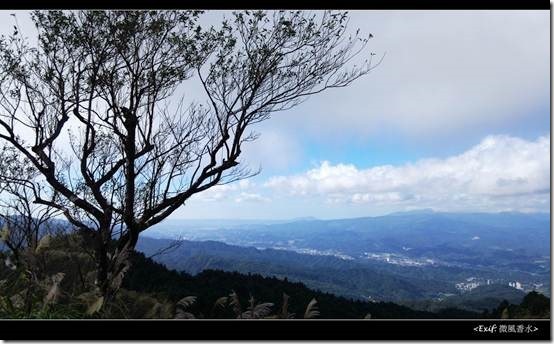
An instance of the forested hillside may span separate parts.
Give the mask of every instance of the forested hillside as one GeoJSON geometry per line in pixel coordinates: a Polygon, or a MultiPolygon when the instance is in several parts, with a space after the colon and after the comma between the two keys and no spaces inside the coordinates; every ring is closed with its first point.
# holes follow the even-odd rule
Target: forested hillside
{"type": "MultiPolygon", "coordinates": [[[[370,318],[374,319],[395,318],[403,319],[440,318],[531,317],[549,317],[549,299],[537,293],[528,294],[521,305],[511,304],[507,301],[485,313],[447,307],[433,312],[417,310],[391,302],[373,302],[350,299],[308,288],[302,283],[289,281],[285,278],[267,277],[255,274],[206,270],[194,275],[169,269],[140,253],[132,253],[131,258],[131,268],[127,271],[121,288],[115,298],[106,302],[94,288],[94,265],[89,254],[81,250],[83,238],[77,234],[58,234],[60,235],[43,240],[34,252],[28,254],[30,263],[36,272],[30,277],[28,272],[13,266],[1,265],[0,271],[0,317],[5,318],[235,318],[292,318],[353,319],[370,318]]],[[[1,259],[6,261],[5,252],[0,252],[1,259]]]]}
{"type": "Polygon", "coordinates": [[[172,300],[177,301],[184,295],[197,296],[196,302],[191,309],[198,314],[206,316],[210,315],[214,304],[218,298],[228,295],[234,291],[238,294],[245,305],[251,296],[260,301],[274,303],[275,308],[282,307],[283,293],[289,296],[289,311],[298,315],[303,313],[306,306],[312,299],[316,298],[321,318],[362,318],[369,314],[374,318],[473,318],[480,317],[479,313],[453,309],[448,309],[435,313],[413,310],[407,307],[388,302],[379,302],[375,303],[349,299],[309,289],[302,283],[289,281],[272,277],[264,277],[258,274],[244,274],[212,270],[206,270],[194,276],[187,273],[170,270],[139,253],[134,258],[134,266],[128,273],[124,283],[126,288],[143,292],[166,295],[172,300]]]}

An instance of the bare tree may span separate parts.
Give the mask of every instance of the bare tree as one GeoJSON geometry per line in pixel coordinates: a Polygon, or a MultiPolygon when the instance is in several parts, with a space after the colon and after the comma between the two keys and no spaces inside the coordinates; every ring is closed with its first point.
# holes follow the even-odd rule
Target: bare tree
{"type": "Polygon", "coordinates": [[[0,43],[0,138],[19,151],[40,174],[49,191],[36,196],[35,202],[61,211],[70,223],[90,236],[97,266],[97,286],[106,300],[117,291],[129,263],[128,256],[135,246],[140,233],[165,219],[194,195],[219,184],[230,183],[256,173],[239,164],[242,145],[258,137],[251,129],[253,125],[269,118],[272,113],[293,108],[309,96],[331,88],[345,87],[374,68],[372,57],[365,49],[369,36],[349,35],[347,29],[348,13],[323,12],[312,14],[301,11],[246,11],[234,13],[218,27],[203,28],[199,23],[200,11],[35,11],[32,16],[38,31],[38,46],[32,46],[16,32],[0,43]],[[184,103],[183,89],[196,84],[205,91],[206,99],[184,103]],[[352,65],[362,54],[368,58],[352,65]]]}

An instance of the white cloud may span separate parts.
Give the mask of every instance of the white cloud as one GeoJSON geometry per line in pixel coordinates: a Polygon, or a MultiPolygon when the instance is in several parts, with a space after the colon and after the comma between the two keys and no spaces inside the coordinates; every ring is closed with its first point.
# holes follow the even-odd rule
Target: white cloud
{"type": "Polygon", "coordinates": [[[242,192],[235,198],[235,202],[239,203],[246,202],[259,202],[266,203],[271,201],[270,199],[261,195],[257,193],[254,193],[242,192]]]}
{"type": "Polygon", "coordinates": [[[255,183],[254,183],[247,179],[243,179],[235,183],[230,184],[216,185],[200,193],[193,195],[192,198],[198,200],[206,202],[211,202],[224,201],[230,199],[235,193],[243,191],[255,187],[255,183]]]}
{"type": "Polygon", "coordinates": [[[360,169],[351,164],[341,164],[333,165],[325,161],[318,167],[298,175],[272,177],[264,185],[278,192],[284,190],[290,196],[324,197],[328,202],[335,202],[362,204],[417,206],[429,206],[439,209],[515,210],[545,210],[549,207],[550,169],[550,158],[549,137],[540,137],[535,142],[508,136],[488,136],[477,145],[461,154],[444,159],[426,159],[398,166],[386,165],[364,169],[360,169]]]}
{"type": "Polygon", "coordinates": [[[206,202],[210,202],[219,201],[227,199],[230,192],[236,189],[236,185],[228,184],[224,185],[217,185],[210,188],[200,193],[193,195],[192,199],[200,200],[206,202]]]}

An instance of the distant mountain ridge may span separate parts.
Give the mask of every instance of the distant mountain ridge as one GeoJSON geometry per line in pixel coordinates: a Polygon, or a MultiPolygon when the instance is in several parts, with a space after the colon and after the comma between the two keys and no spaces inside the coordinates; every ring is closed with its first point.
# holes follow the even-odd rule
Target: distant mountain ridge
{"type": "Polygon", "coordinates": [[[339,249],[335,247],[345,241],[350,251],[355,251],[353,244],[361,248],[355,253],[362,253],[368,249],[366,243],[380,241],[398,242],[397,249],[410,244],[430,246],[440,243],[462,243],[472,246],[483,245],[525,249],[534,253],[538,250],[546,255],[550,252],[549,242],[550,214],[536,213],[531,214],[519,213],[446,213],[423,210],[424,211],[406,212],[374,217],[365,217],[331,220],[303,219],[299,221],[271,223],[251,223],[242,226],[233,224],[227,226],[222,222],[214,232],[208,233],[201,232],[198,227],[184,222],[175,221],[170,225],[163,223],[145,232],[147,236],[162,238],[176,237],[183,235],[190,240],[216,240],[239,244],[244,243],[254,247],[257,242],[300,240],[311,248],[339,249]],[[226,236],[225,241],[216,235],[226,236]],[[348,236],[350,233],[354,238],[348,236]]]}
{"type": "Polygon", "coordinates": [[[355,297],[371,297],[398,300],[405,298],[412,299],[440,298],[441,292],[448,294],[488,283],[503,285],[519,283],[525,291],[537,290],[546,295],[550,295],[550,214],[509,212],[497,213],[445,213],[426,210],[413,211],[382,216],[332,220],[305,220],[292,222],[263,224],[247,224],[228,227],[224,226],[205,231],[189,226],[185,228],[159,226],[152,231],[145,232],[146,236],[157,238],[182,237],[190,241],[209,241],[229,244],[236,247],[223,246],[213,250],[195,251],[195,257],[189,256],[180,262],[176,257],[172,262],[192,272],[202,268],[228,269],[239,267],[238,271],[281,275],[292,275],[313,287],[355,297]],[[373,276],[381,276],[388,288],[378,287],[373,276]],[[237,245],[245,249],[230,255],[228,251],[238,250],[237,245]],[[255,248],[268,250],[254,251],[255,248]]]}
{"type": "MultiPolygon", "coordinates": [[[[410,257],[424,257],[438,261],[449,259],[452,263],[487,266],[491,263],[506,264],[544,259],[550,259],[550,218],[548,214],[494,213],[419,213],[414,213],[349,219],[300,221],[288,223],[258,224],[230,227],[223,226],[208,232],[192,227],[166,227],[162,225],[145,232],[147,236],[161,238],[182,237],[189,240],[214,240],[236,245],[271,248],[329,250],[338,252],[357,258],[369,253],[391,253],[404,255],[410,257]],[[446,257],[445,253],[460,252],[461,250],[467,254],[446,257]]],[[[544,269],[551,264],[545,261],[544,269]]]]}

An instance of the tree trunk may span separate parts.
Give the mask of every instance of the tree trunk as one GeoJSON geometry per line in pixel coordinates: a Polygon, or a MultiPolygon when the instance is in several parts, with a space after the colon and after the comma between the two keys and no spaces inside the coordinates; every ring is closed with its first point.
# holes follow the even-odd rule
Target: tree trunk
{"type": "Polygon", "coordinates": [[[109,264],[107,254],[104,245],[98,245],[96,249],[95,255],[96,267],[97,271],[96,272],[96,278],[95,283],[99,290],[102,296],[106,297],[108,293],[109,279],[109,264]]]}
{"type": "Polygon", "coordinates": [[[119,243],[111,258],[109,257],[105,248],[108,245],[102,245],[96,253],[97,277],[97,285],[101,294],[104,298],[104,305],[112,301],[120,288],[123,282],[124,277],[131,265],[130,259],[138,240],[138,236],[133,235],[128,231],[119,241],[119,243]]]}

